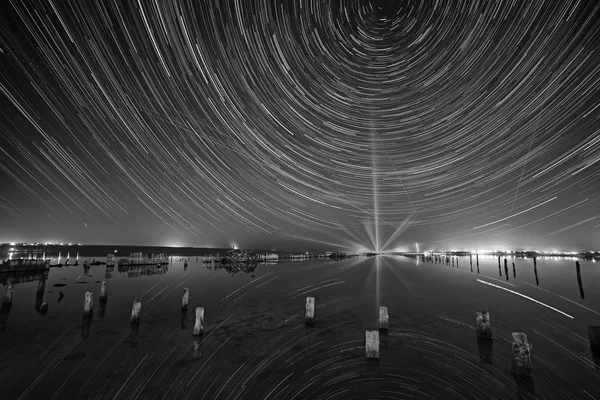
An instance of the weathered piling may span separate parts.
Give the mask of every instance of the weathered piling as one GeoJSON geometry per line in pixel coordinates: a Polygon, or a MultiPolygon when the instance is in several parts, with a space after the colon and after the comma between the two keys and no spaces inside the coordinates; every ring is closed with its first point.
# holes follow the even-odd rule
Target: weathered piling
{"type": "Polygon", "coordinates": [[[43,302],[44,292],[45,294],[45,279],[41,279],[38,284],[38,286],[36,292],[35,309],[43,315],[45,315],[47,312],[48,307],[47,303],[43,302]]]}
{"type": "Polygon", "coordinates": [[[580,295],[581,299],[585,299],[585,295],[582,283],[582,281],[580,269],[580,265],[579,261],[576,261],[576,267],[577,279],[580,292],[580,295]]]}
{"type": "Polygon", "coordinates": [[[181,305],[182,310],[187,310],[189,299],[189,288],[185,288],[183,289],[182,300],[182,307],[181,305]]]}
{"type": "Polygon", "coordinates": [[[379,327],[380,331],[386,331],[388,328],[388,321],[389,319],[388,310],[386,306],[380,306],[379,311],[379,327]]]}
{"type": "Polygon", "coordinates": [[[538,276],[537,267],[534,263],[534,273],[536,281],[536,285],[539,286],[539,281],[538,276]]]}
{"type": "Polygon", "coordinates": [[[452,257],[452,267],[454,267],[454,257],[452,257]]]}
{"type": "Polygon", "coordinates": [[[476,330],[478,338],[484,338],[491,339],[492,337],[491,321],[490,320],[489,312],[485,311],[476,311],[476,330]]]}
{"type": "Polygon", "coordinates": [[[515,264],[516,263],[512,262],[513,272],[513,278],[516,279],[516,273],[515,264]]]}
{"type": "Polygon", "coordinates": [[[100,295],[99,300],[102,301],[106,301],[107,299],[107,281],[102,281],[100,291],[100,295]]]}
{"type": "Polygon", "coordinates": [[[93,292],[89,291],[85,293],[84,306],[84,316],[91,316],[93,312],[93,301],[94,297],[93,292]]]}
{"type": "Polygon", "coordinates": [[[508,259],[504,258],[504,266],[506,278],[507,282],[508,280],[508,265],[507,260],[508,259]]]}
{"type": "Polygon", "coordinates": [[[512,373],[517,375],[530,376],[532,375],[531,350],[532,347],[529,343],[526,334],[519,332],[512,332],[512,352],[513,356],[512,369],[512,373]]]}
{"type": "Polygon", "coordinates": [[[195,336],[203,335],[204,315],[204,308],[200,307],[196,307],[196,318],[193,333],[195,336]]]}
{"type": "Polygon", "coordinates": [[[587,326],[589,341],[590,349],[594,357],[600,358],[600,326],[587,326]]]}
{"type": "Polygon", "coordinates": [[[379,359],[379,331],[366,331],[366,347],[365,345],[366,353],[366,359],[379,359]]]}
{"type": "Polygon", "coordinates": [[[130,322],[132,324],[138,324],[140,319],[141,310],[142,302],[141,304],[141,299],[140,297],[136,297],[133,302],[131,315],[130,322]]]}
{"type": "Polygon", "coordinates": [[[476,254],[476,264],[478,268],[479,266],[479,254],[476,254]]]}
{"type": "Polygon", "coordinates": [[[306,299],[305,312],[305,323],[309,324],[313,324],[314,322],[314,318],[315,298],[313,297],[307,297],[306,299]]]}

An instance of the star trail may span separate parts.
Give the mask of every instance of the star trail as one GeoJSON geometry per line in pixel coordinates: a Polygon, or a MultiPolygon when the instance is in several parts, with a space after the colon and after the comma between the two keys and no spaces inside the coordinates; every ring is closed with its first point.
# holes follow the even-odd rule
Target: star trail
{"type": "Polygon", "coordinates": [[[2,1],[0,23],[0,241],[50,241],[229,247],[233,244],[244,247],[360,251],[426,248],[465,249],[482,248],[599,249],[600,225],[600,3],[593,1],[458,1],[310,0],[102,1],[2,1]]]}

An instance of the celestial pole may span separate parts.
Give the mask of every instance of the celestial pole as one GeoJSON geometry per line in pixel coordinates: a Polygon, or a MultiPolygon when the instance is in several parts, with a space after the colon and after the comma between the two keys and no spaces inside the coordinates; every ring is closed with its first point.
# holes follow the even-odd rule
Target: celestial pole
{"type": "Polygon", "coordinates": [[[44,241],[49,239],[90,243],[173,244],[304,249],[336,246],[347,251],[373,250],[369,235],[375,235],[375,246],[409,250],[416,241],[423,248],[493,248],[532,247],[600,248],[600,56],[600,3],[592,1],[357,1],[208,0],[199,2],[10,0],[3,2],[0,14],[0,240],[44,241]]]}

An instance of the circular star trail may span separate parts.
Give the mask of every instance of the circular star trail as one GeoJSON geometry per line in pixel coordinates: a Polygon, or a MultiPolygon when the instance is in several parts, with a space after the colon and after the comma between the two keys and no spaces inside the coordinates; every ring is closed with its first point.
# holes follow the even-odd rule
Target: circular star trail
{"type": "Polygon", "coordinates": [[[600,223],[600,121],[600,5],[592,1],[471,2],[467,1],[267,1],[137,2],[13,1],[4,3],[0,19],[0,153],[2,239],[42,240],[49,238],[86,242],[124,242],[128,243],[301,248],[325,246],[353,250],[412,248],[415,241],[432,248],[568,246],[584,250],[594,246],[600,223]]]}

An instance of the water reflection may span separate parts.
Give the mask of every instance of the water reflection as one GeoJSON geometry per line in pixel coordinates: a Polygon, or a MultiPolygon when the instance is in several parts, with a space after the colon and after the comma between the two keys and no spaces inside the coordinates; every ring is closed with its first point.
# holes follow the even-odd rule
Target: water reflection
{"type": "Polygon", "coordinates": [[[593,326],[589,325],[591,326],[587,326],[588,335],[590,348],[596,369],[600,371],[600,326],[593,326]]]}
{"type": "Polygon", "coordinates": [[[493,339],[484,337],[477,337],[477,343],[479,355],[481,361],[489,364],[493,364],[493,339]]]}
{"type": "Polygon", "coordinates": [[[131,348],[137,347],[139,343],[139,330],[140,326],[139,323],[130,323],[130,336],[129,340],[131,348]]]}
{"type": "Polygon", "coordinates": [[[206,265],[207,270],[208,269],[216,270],[223,269],[229,273],[233,275],[239,272],[250,273],[254,273],[259,265],[256,261],[251,263],[210,263],[206,265]]]}
{"type": "Polygon", "coordinates": [[[93,316],[93,312],[82,316],[81,331],[81,337],[85,339],[89,337],[92,323],[93,316]]]}
{"type": "Polygon", "coordinates": [[[102,319],[105,316],[107,300],[107,297],[101,297],[99,300],[99,315],[102,319]]]}
{"type": "Polygon", "coordinates": [[[118,273],[127,273],[128,278],[134,278],[143,276],[162,275],[166,274],[169,268],[168,265],[162,264],[164,265],[118,265],[118,273]]]}
{"type": "Polygon", "coordinates": [[[193,347],[193,359],[197,360],[201,358],[202,357],[202,353],[201,353],[203,341],[204,340],[203,336],[199,336],[194,340],[193,347]]]}
{"type": "Polygon", "coordinates": [[[12,302],[8,303],[4,301],[3,301],[0,307],[0,331],[4,331],[6,328],[6,323],[12,306],[12,302]]]}
{"type": "Polygon", "coordinates": [[[181,329],[183,330],[187,329],[188,325],[188,314],[187,307],[182,307],[181,312],[181,318],[180,316],[181,322],[181,329]]]}
{"type": "Polygon", "coordinates": [[[534,382],[532,377],[526,376],[516,375],[515,373],[514,378],[517,389],[517,399],[522,400],[536,399],[534,382]]]}

